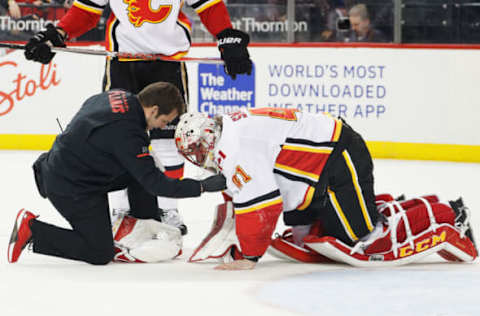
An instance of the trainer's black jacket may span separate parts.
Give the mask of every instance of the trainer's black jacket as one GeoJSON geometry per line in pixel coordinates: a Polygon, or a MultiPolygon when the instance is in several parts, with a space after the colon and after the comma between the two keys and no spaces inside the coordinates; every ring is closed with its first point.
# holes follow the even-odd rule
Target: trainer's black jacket
{"type": "Polygon", "coordinates": [[[170,197],[195,197],[201,194],[200,182],[192,179],[177,180],[167,177],[155,166],[154,161],[149,152],[149,139],[146,129],[147,125],[144,112],[136,96],[124,90],[116,89],[90,97],[83,105],[62,134],[58,135],[51,149],[47,154],[46,158],[36,163],[41,178],[40,185],[44,187],[46,194],[52,193],[57,195],[74,197],[83,195],[100,194],[125,188],[134,180],[141,184],[145,190],[154,195],[170,197]]]}

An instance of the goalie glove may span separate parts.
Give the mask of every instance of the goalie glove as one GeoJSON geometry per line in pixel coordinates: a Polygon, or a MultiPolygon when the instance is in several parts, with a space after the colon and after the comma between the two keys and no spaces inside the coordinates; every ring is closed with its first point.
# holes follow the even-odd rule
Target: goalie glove
{"type": "Polygon", "coordinates": [[[48,64],[52,60],[55,55],[51,50],[51,45],[58,47],[66,47],[65,43],[66,36],[62,35],[59,31],[52,23],[46,25],[46,30],[36,33],[28,42],[25,47],[25,51],[24,53],[27,60],[31,60],[39,62],[43,64],[48,64]]]}
{"type": "Polygon", "coordinates": [[[194,262],[203,261],[209,259],[220,259],[220,261],[231,261],[241,259],[243,258],[238,250],[239,243],[236,236],[235,227],[235,219],[233,209],[233,203],[229,201],[217,206],[211,230],[198,247],[194,251],[189,260],[189,262],[194,262]]]}
{"type": "Polygon", "coordinates": [[[246,74],[250,75],[252,70],[252,63],[247,48],[250,40],[248,34],[238,30],[228,28],[217,34],[218,43],[218,47],[221,53],[221,57],[225,64],[225,71],[232,79],[236,79],[236,75],[241,74],[246,74]]]}

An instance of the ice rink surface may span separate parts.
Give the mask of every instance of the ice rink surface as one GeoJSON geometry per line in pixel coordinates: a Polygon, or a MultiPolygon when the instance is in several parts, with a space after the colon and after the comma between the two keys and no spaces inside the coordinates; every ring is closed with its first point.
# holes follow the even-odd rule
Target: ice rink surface
{"type": "MultiPolygon", "coordinates": [[[[7,264],[7,244],[17,210],[26,208],[40,215],[42,220],[67,227],[66,223],[47,201],[40,197],[35,187],[31,167],[39,152],[17,151],[0,151],[0,243],[1,247],[0,282],[0,315],[10,316],[15,315],[83,316],[90,315],[140,315],[272,315],[276,316],[291,315],[362,315],[445,316],[480,315],[480,266],[477,262],[470,264],[447,263],[439,257],[431,257],[421,263],[394,268],[360,269],[338,264],[303,264],[281,261],[266,255],[253,271],[214,271],[215,262],[191,264],[185,261],[210,228],[214,206],[221,201],[220,194],[209,194],[197,199],[189,199],[180,201],[180,211],[190,230],[184,241],[184,254],[174,261],[155,264],[125,264],[113,263],[106,266],[97,266],[24,252],[17,264],[7,264]]],[[[463,196],[465,204],[472,210],[474,233],[480,233],[480,164],[383,160],[375,160],[376,193],[406,194],[407,197],[431,193],[438,194],[443,201],[463,196]]],[[[188,166],[187,175],[194,176],[198,172],[188,166]]],[[[277,228],[278,233],[284,228],[280,222],[277,228]]]]}

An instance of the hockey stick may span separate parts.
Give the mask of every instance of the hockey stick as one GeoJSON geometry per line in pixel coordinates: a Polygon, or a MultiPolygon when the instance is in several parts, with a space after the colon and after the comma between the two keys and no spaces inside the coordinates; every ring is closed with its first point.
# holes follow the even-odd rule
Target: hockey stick
{"type": "MultiPolygon", "coordinates": [[[[216,64],[224,64],[223,60],[219,58],[215,58],[189,57],[173,57],[157,54],[139,54],[116,52],[112,52],[104,50],[90,49],[79,48],[65,47],[51,47],[51,50],[55,52],[63,52],[81,54],[103,56],[115,57],[125,59],[157,60],[179,62],[191,62],[195,63],[216,64]]],[[[21,50],[25,50],[25,45],[5,43],[0,43],[0,47],[21,50]]]]}

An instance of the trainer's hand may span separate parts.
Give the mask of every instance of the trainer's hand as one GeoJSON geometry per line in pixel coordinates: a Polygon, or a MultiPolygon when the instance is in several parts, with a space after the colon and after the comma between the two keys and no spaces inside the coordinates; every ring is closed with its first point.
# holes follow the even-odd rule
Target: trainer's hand
{"type": "Polygon", "coordinates": [[[219,265],[214,268],[216,270],[250,270],[254,268],[256,264],[256,262],[247,259],[243,259],[241,260],[236,260],[232,262],[219,265]]]}
{"type": "Polygon", "coordinates": [[[201,192],[213,192],[222,191],[226,189],[226,181],[225,177],[221,174],[216,174],[218,175],[211,176],[203,180],[200,180],[201,190],[201,192]]]}
{"type": "Polygon", "coordinates": [[[52,24],[46,24],[46,30],[36,33],[28,42],[25,47],[25,56],[27,60],[31,60],[46,64],[50,63],[50,62],[55,55],[51,50],[50,45],[61,47],[66,47],[65,42],[65,36],[52,24]]]}
{"type": "Polygon", "coordinates": [[[236,74],[251,74],[252,67],[252,63],[246,46],[249,44],[249,35],[241,31],[228,28],[224,30],[217,35],[218,43],[218,47],[221,53],[221,57],[225,64],[225,71],[232,79],[236,79],[236,74]]]}

